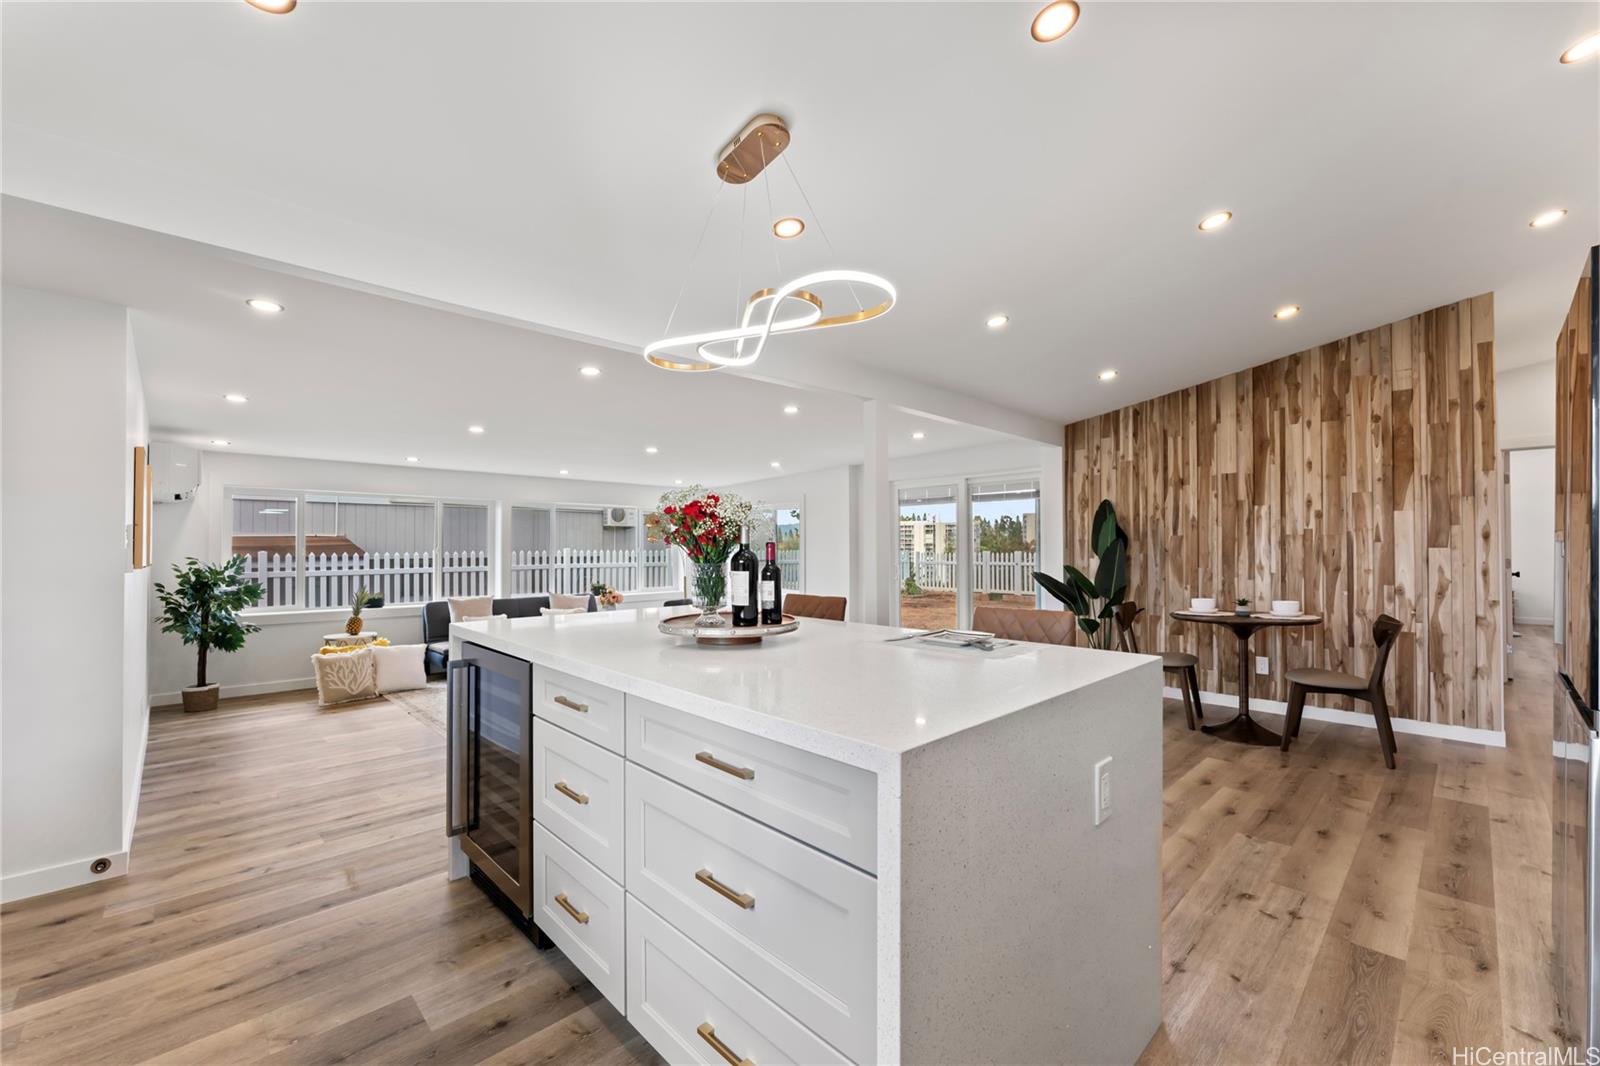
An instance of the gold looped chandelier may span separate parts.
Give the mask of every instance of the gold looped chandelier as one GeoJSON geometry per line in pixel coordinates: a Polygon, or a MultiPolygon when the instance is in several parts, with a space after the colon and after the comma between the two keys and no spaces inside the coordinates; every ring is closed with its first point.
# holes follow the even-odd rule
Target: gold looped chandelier
{"type": "MultiPolygon", "coordinates": [[[[688,281],[688,270],[662,333],[666,335],[643,348],[643,357],[654,366],[672,371],[701,372],[749,365],[758,360],[772,336],[856,324],[882,316],[896,304],[896,288],[881,276],[858,270],[837,268],[811,272],[776,287],[764,287],[744,299],[738,323],[732,327],[675,335],[671,330],[688,281]],[[846,291],[856,310],[826,316],[822,293],[841,287],[846,291]],[[878,295],[878,301],[869,305],[862,302],[862,290],[878,295]]],[[[725,185],[747,185],[781,155],[791,139],[786,126],[779,117],[765,113],[751,120],[719,155],[716,170],[720,182],[717,198],[725,185]]],[[[817,229],[832,254],[832,244],[786,157],[785,163],[817,229]]],[[[797,219],[779,220],[794,225],[789,233],[774,224],[774,235],[781,239],[798,235],[806,226],[797,219]]],[[[717,204],[714,199],[688,267],[691,272],[717,204]]],[[[764,183],[771,213],[770,175],[764,183]]]]}

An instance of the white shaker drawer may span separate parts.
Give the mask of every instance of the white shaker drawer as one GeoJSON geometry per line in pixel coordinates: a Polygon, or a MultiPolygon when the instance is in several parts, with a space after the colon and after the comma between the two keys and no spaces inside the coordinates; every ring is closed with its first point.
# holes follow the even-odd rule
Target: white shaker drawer
{"type": "Polygon", "coordinates": [[[631,763],[627,767],[626,796],[627,890],[829,1043],[857,1061],[869,1061],[875,1053],[876,879],[858,870],[631,763]]]}
{"type": "Polygon", "coordinates": [[[622,889],[536,822],[533,835],[534,888],[534,921],[616,1008],[626,1014],[625,951],[625,903],[622,889]]]}
{"type": "Polygon", "coordinates": [[[628,1019],[669,1062],[725,1066],[732,1062],[766,1065],[844,1063],[848,1060],[637,900],[628,897],[628,1019]]]}
{"type": "Polygon", "coordinates": [[[533,664],[532,669],[532,712],[618,754],[624,754],[624,704],[622,692],[533,664]]]}
{"type": "Polygon", "coordinates": [[[624,764],[621,757],[543,720],[534,719],[533,758],[534,819],[620,884],[623,878],[623,812],[624,764]]]}
{"type": "Polygon", "coordinates": [[[876,774],[630,695],[627,700],[628,758],[872,873],[876,871],[876,774]]]}

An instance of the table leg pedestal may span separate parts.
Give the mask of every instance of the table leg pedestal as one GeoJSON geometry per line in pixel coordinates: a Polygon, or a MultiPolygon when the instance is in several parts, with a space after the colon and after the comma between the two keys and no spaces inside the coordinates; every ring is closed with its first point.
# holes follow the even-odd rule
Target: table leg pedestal
{"type": "Polygon", "coordinates": [[[1202,731],[1223,740],[1259,746],[1278,746],[1282,740],[1280,735],[1260,725],[1249,716],[1250,665],[1249,634],[1241,631],[1238,636],[1238,668],[1239,712],[1233,719],[1220,724],[1203,726],[1202,731]]]}

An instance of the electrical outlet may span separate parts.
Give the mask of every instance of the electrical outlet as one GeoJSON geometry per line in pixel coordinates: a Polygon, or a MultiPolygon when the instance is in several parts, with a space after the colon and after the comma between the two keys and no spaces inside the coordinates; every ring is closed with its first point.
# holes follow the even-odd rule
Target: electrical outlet
{"type": "Polygon", "coordinates": [[[1258,675],[1266,675],[1270,673],[1269,656],[1256,656],[1256,666],[1255,670],[1258,675]]]}
{"type": "Polygon", "coordinates": [[[1111,781],[1111,768],[1112,758],[1108,756],[1096,762],[1094,769],[1094,825],[1099,826],[1112,814],[1111,781]]]}

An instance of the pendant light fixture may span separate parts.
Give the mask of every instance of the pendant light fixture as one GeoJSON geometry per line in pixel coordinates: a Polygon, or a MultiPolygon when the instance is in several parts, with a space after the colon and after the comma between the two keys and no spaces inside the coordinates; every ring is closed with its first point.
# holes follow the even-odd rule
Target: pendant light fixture
{"type": "MultiPolygon", "coordinates": [[[[762,113],[751,120],[718,156],[715,170],[720,183],[661,338],[644,347],[642,355],[650,364],[666,370],[700,372],[751,365],[759,358],[771,336],[867,322],[888,312],[897,300],[895,288],[881,276],[859,270],[839,268],[814,271],[744,297],[742,276],[736,277],[737,292],[742,308],[734,326],[673,335],[673,324],[686,286],[724,186],[742,186],[746,204],[750,186],[788,147],[791,135],[781,117],[762,113]],[[834,299],[847,295],[855,310],[825,315],[823,293],[834,299]],[[878,299],[869,306],[862,301],[863,290],[878,299]]],[[[834,248],[786,156],[783,161],[819,234],[831,254],[834,248]]],[[[774,238],[790,239],[806,228],[805,220],[785,217],[773,226],[774,238]]],[[[773,217],[770,174],[764,180],[769,219],[773,217]]],[[[781,257],[774,246],[774,265],[781,277],[781,257]]],[[[739,247],[743,248],[742,210],[739,247]]]]}

